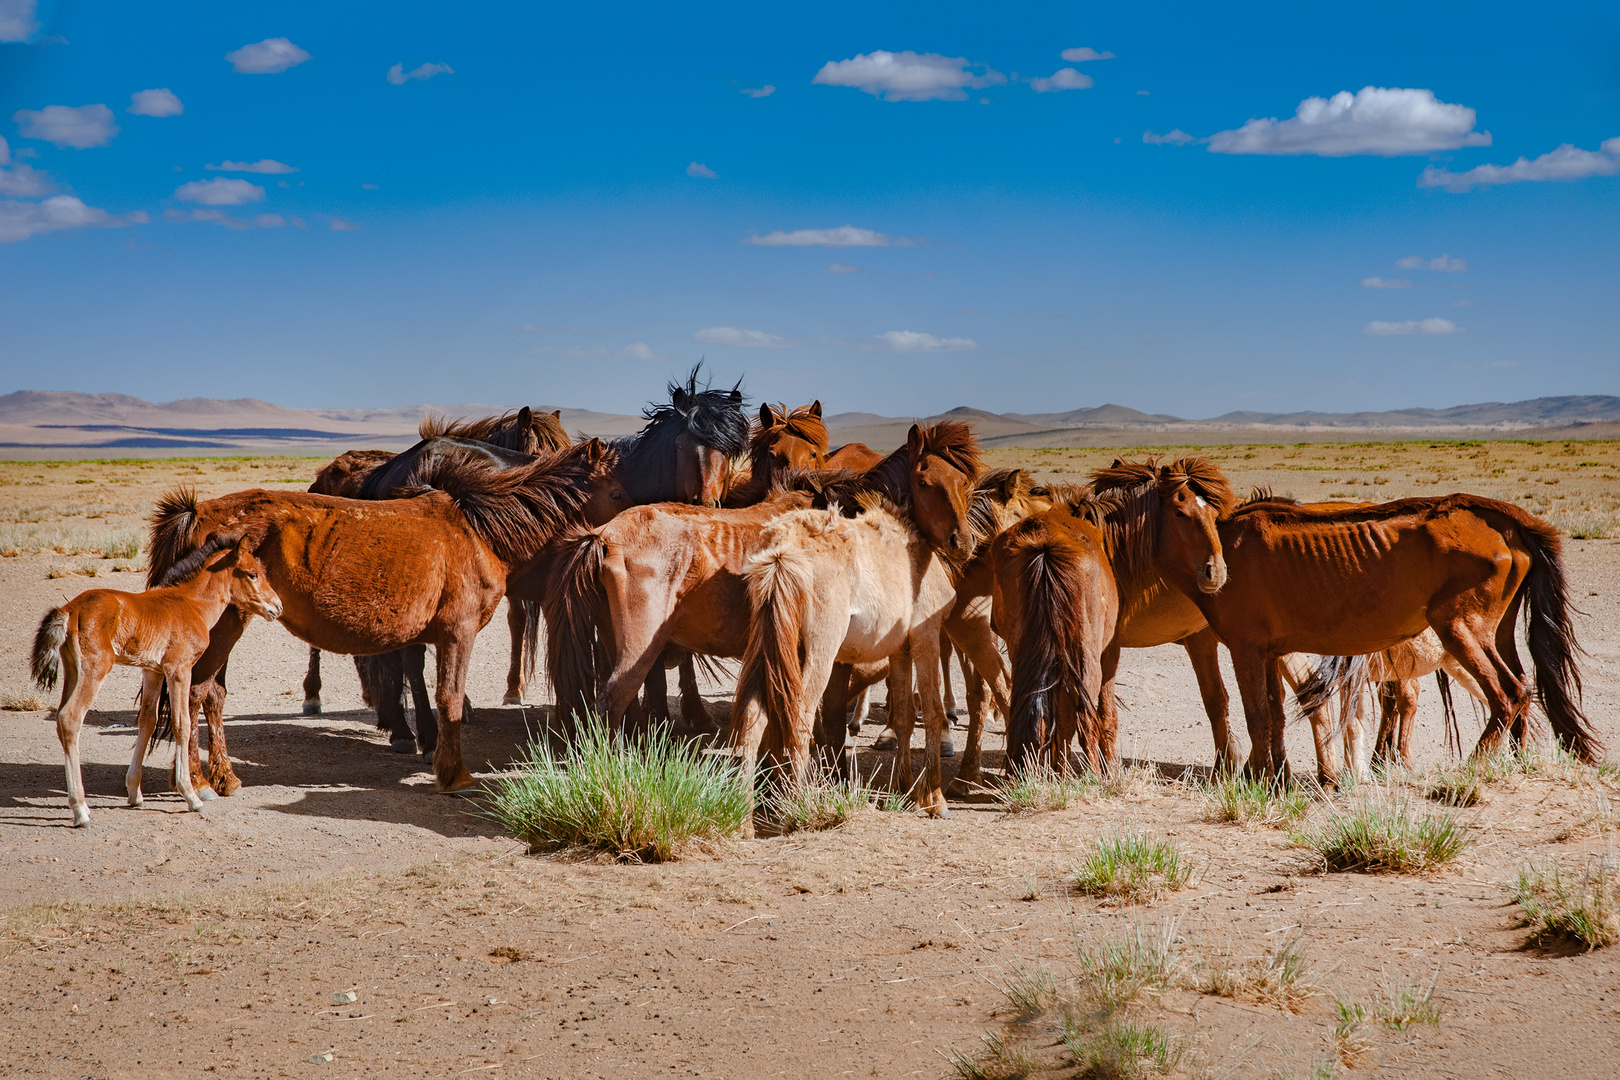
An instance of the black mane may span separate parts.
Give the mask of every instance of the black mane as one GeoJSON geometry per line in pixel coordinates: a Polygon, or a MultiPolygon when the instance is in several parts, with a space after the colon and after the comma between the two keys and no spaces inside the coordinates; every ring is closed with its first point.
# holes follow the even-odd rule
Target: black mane
{"type": "Polygon", "coordinates": [[[639,503],[673,500],[675,493],[675,470],[674,441],[684,433],[700,444],[714,449],[735,460],[745,456],[750,446],[750,421],[744,412],[740,381],[730,390],[710,389],[707,381],[699,388],[700,363],[692,369],[685,386],[672,382],[667,387],[671,402],[646,408],[642,413],[648,423],[636,434],[615,440],[608,444],[620,453],[622,479],[632,500],[639,503]]]}

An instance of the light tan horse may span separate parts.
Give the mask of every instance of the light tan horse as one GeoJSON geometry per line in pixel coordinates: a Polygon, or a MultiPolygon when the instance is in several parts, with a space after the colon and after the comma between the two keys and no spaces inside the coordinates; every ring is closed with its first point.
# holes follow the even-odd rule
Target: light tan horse
{"type": "MultiPolygon", "coordinates": [[[[92,589],[46,614],[35,637],[31,668],[37,686],[49,690],[62,680],[62,697],[54,717],[65,755],[66,780],[74,827],[86,826],[89,820],[80,762],[78,733],[100,686],[115,665],[138,667],[144,672],[139,708],[139,731],[125,783],[130,806],[141,806],[142,761],[150,746],[158,720],[159,686],[166,681],[171,701],[188,699],[192,667],[208,647],[211,629],[227,608],[235,606],[245,620],[256,614],[273,621],[281,617],[281,601],[263,573],[262,565],[239,535],[213,535],[189,555],[174,564],[159,586],[138,594],[106,589],[92,589]]],[[[174,780],[189,809],[199,810],[202,802],[187,767],[192,724],[176,722],[174,780]]]]}
{"type": "MultiPolygon", "coordinates": [[[[763,533],[761,546],[745,570],[751,613],[731,728],[732,746],[741,753],[750,793],[755,760],[762,745],[767,759],[786,766],[793,777],[802,779],[810,763],[815,716],[835,663],[856,664],[888,660],[897,674],[895,685],[909,687],[913,668],[927,737],[922,790],[913,799],[933,816],[947,816],[939,755],[944,718],[939,682],[939,644],[944,623],[955,602],[955,588],[932,546],[880,499],[865,495],[861,515],[851,520],[835,510],[800,510],[778,517],[763,533]]],[[[898,781],[902,792],[914,788],[910,746],[913,708],[909,700],[890,705],[899,736],[898,781]]],[[[826,723],[827,734],[843,733],[842,723],[826,723]]]]}

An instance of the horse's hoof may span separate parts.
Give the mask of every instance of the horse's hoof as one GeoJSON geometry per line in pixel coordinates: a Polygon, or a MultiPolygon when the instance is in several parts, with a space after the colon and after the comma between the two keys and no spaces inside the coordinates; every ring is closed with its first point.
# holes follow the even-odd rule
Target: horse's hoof
{"type": "Polygon", "coordinates": [[[241,781],[232,773],[222,778],[216,778],[210,781],[211,786],[221,797],[230,797],[237,793],[242,787],[241,781]]]}
{"type": "Polygon", "coordinates": [[[309,716],[318,716],[322,715],[322,703],[318,700],[305,700],[302,706],[302,715],[309,716]]]}
{"type": "Polygon", "coordinates": [[[521,696],[509,695],[503,696],[501,703],[502,707],[521,707],[525,704],[521,696]]]}
{"type": "Polygon", "coordinates": [[[451,795],[465,791],[476,786],[476,781],[466,769],[462,768],[454,779],[447,784],[441,782],[440,787],[441,793],[451,795]]]}
{"type": "Polygon", "coordinates": [[[89,822],[89,813],[87,808],[74,808],[72,818],[72,827],[77,828],[83,828],[88,826],[89,822]]]}
{"type": "Polygon", "coordinates": [[[946,787],[945,792],[948,797],[961,799],[971,797],[975,792],[976,784],[959,776],[951,781],[946,787]]]}
{"type": "Polygon", "coordinates": [[[947,736],[942,738],[940,751],[941,757],[954,757],[957,753],[952,739],[947,736]]]}
{"type": "Polygon", "coordinates": [[[927,809],[928,816],[938,819],[947,819],[951,816],[948,808],[942,797],[936,806],[927,809]]]}
{"type": "Polygon", "coordinates": [[[195,792],[197,799],[201,802],[211,801],[220,798],[218,794],[210,785],[204,784],[195,788],[195,792]]]}
{"type": "Polygon", "coordinates": [[[435,747],[423,747],[420,756],[424,762],[431,764],[434,757],[435,751],[435,747]]]}
{"type": "Polygon", "coordinates": [[[393,753],[400,754],[411,754],[415,752],[417,748],[414,739],[392,740],[389,747],[393,753]]]}
{"type": "Polygon", "coordinates": [[[890,751],[897,750],[899,745],[898,740],[892,731],[884,731],[875,741],[873,745],[873,750],[885,750],[890,751]]]}

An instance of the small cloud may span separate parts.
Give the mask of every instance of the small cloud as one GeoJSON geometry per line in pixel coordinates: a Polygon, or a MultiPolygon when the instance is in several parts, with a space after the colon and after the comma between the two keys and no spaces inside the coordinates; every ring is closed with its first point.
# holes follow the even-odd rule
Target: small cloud
{"type": "Polygon", "coordinates": [[[893,52],[876,50],[870,54],[859,54],[851,59],[826,63],[811,81],[815,84],[853,88],[889,101],[967,100],[966,89],[1000,85],[1007,81],[1004,75],[986,67],[982,76],[967,69],[973,66],[963,57],[950,58],[937,53],[893,52]]]}
{"type": "Polygon", "coordinates": [[[568,346],[541,346],[531,351],[535,354],[561,356],[583,359],[625,359],[655,361],[663,359],[648,344],[636,342],[617,349],[610,349],[602,347],[568,346]]]}
{"type": "Polygon", "coordinates": [[[396,63],[386,73],[386,80],[392,85],[403,85],[410,80],[423,81],[440,74],[453,74],[454,70],[448,64],[436,63],[425,63],[408,72],[404,71],[402,63],[396,63]]]}
{"type": "Polygon", "coordinates": [[[286,222],[284,218],[280,215],[274,214],[260,214],[255,217],[254,221],[257,226],[261,228],[279,228],[285,226],[286,222]]]}
{"type": "Polygon", "coordinates": [[[1465,259],[1454,258],[1445,253],[1440,256],[1428,259],[1418,255],[1413,255],[1401,258],[1394,264],[1397,269],[1425,269],[1444,272],[1462,272],[1467,270],[1468,264],[1465,259]]]}
{"type": "Polygon", "coordinates": [[[1294,116],[1286,120],[1252,118],[1240,128],[1216,133],[1209,141],[1210,152],[1236,154],[1342,156],[1355,155],[1397,156],[1492,144],[1490,133],[1473,131],[1476,116],[1474,108],[1441,102],[1428,89],[1365,87],[1354,94],[1343,90],[1329,99],[1310,97],[1300,103],[1294,116]]]}
{"type": "Polygon", "coordinates": [[[26,42],[41,28],[36,18],[37,5],[36,0],[0,0],[0,42],[26,42]]]}
{"type": "Polygon", "coordinates": [[[1095,80],[1071,68],[1062,68],[1049,77],[1036,77],[1028,80],[1032,88],[1039,93],[1092,88],[1095,80]]]}
{"type": "Polygon", "coordinates": [[[152,117],[168,117],[182,114],[184,110],[182,102],[174,93],[166,88],[159,88],[139,91],[131,95],[131,103],[126,111],[131,114],[152,117]]]}
{"type": "Polygon", "coordinates": [[[1414,287],[1413,281],[1405,279],[1388,279],[1374,276],[1363,279],[1360,287],[1372,289],[1409,289],[1414,287]]]}
{"type": "Polygon", "coordinates": [[[31,198],[50,194],[56,190],[56,185],[47,175],[26,164],[10,165],[11,154],[7,141],[0,136],[0,196],[31,198]]]}
{"type": "Polygon", "coordinates": [[[694,333],[692,340],[697,343],[736,347],[777,349],[789,347],[793,343],[779,336],[761,331],[722,326],[703,329],[694,333]]]}
{"type": "Polygon", "coordinates": [[[343,219],[334,217],[330,219],[328,227],[330,231],[341,231],[345,232],[358,230],[361,226],[343,219]]]}
{"type": "Polygon", "coordinates": [[[1620,137],[1605,140],[1597,151],[1585,151],[1567,143],[1531,161],[1522,156],[1509,166],[1483,165],[1457,174],[1429,165],[1416,182],[1420,188],[1440,187],[1454,193],[1464,193],[1476,187],[1524,182],[1569,181],[1620,173],[1620,137]]]}
{"type": "Polygon", "coordinates": [[[1138,90],[1134,93],[1138,96],[1151,96],[1151,91],[1147,90],[1138,90]]]}
{"type": "Polygon", "coordinates": [[[286,174],[301,171],[297,168],[271,159],[262,159],[257,162],[246,162],[226,160],[218,164],[206,164],[204,168],[213,171],[241,172],[259,174],[286,174]]]}
{"type": "Polygon", "coordinates": [[[360,185],[363,190],[380,190],[380,185],[369,183],[363,183],[360,185]]]}
{"type": "Polygon", "coordinates": [[[1372,321],[1362,331],[1362,335],[1371,336],[1438,335],[1448,335],[1464,332],[1462,328],[1449,320],[1441,318],[1427,318],[1427,319],[1398,322],[1372,321]]]}
{"type": "Polygon", "coordinates": [[[525,323],[517,328],[520,332],[548,332],[563,331],[575,333],[595,333],[592,329],[584,325],[576,324],[565,326],[529,323],[525,323]]]}
{"type": "Polygon", "coordinates": [[[719,175],[707,166],[694,160],[686,167],[685,172],[687,176],[692,177],[714,179],[719,175]]]}
{"type": "Polygon", "coordinates": [[[103,103],[77,107],[50,105],[40,110],[17,110],[12,117],[23,137],[48,141],[61,148],[83,149],[104,146],[121,130],[116,123],[111,109],[103,103]]]}
{"type": "Polygon", "coordinates": [[[104,210],[88,206],[74,196],[58,195],[37,203],[0,199],[0,243],[16,242],[45,233],[69,229],[122,227],[150,222],[149,216],[144,211],[115,216],[104,210]]]}
{"type": "Polygon", "coordinates": [[[857,273],[862,272],[862,267],[855,265],[849,265],[838,263],[834,263],[827,266],[823,272],[830,275],[839,275],[857,273]]]}
{"type": "Polygon", "coordinates": [[[254,222],[247,219],[233,217],[223,210],[217,209],[198,209],[186,210],[171,208],[164,211],[164,220],[177,224],[196,222],[208,223],[236,231],[246,230],[255,227],[254,222]]]}
{"type": "Polygon", "coordinates": [[[1143,143],[1151,145],[1185,145],[1190,143],[1202,141],[1177,128],[1163,135],[1156,134],[1150,130],[1145,130],[1142,137],[1143,143]]]}
{"type": "Polygon", "coordinates": [[[184,202],[190,202],[210,206],[231,206],[260,201],[265,197],[265,189],[246,180],[219,178],[209,180],[192,181],[182,185],[175,190],[174,197],[184,202]]]}
{"type": "Polygon", "coordinates": [[[1074,63],[1110,59],[1115,58],[1115,54],[1110,51],[1099,52],[1089,47],[1080,47],[1061,50],[1060,57],[1065,61],[1074,63]]]}
{"type": "Polygon", "coordinates": [[[789,232],[780,230],[761,236],[751,234],[743,243],[759,246],[803,246],[848,247],[909,246],[917,242],[903,238],[897,239],[883,233],[847,225],[831,229],[802,229],[789,232]]]}
{"type": "Polygon", "coordinates": [[[776,92],[777,87],[771,84],[767,84],[757,88],[744,88],[740,92],[756,99],[770,96],[776,92]]]}
{"type": "Polygon", "coordinates": [[[1470,298],[1463,298],[1452,302],[1448,305],[1455,308],[1469,308],[1475,306],[1475,302],[1470,298]]]}
{"type": "Polygon", "coordinates": [[[968,351],[977,348],[975,340],[964,338],[941,338],[930,334],[913,331],[890,331],[874,336],[871,340],[872,346],[881,350],[900,353],[968,351]]]}
{"type": "Polygon", "coordinates": [[[280,73],[309,60],[311,56],[308,52],[292,43],[286,37],[266,39],[258,43],[247,45],[226,55],[225,59],[231,63],[234,71],[247,74],[267,74],[280,73]]]}

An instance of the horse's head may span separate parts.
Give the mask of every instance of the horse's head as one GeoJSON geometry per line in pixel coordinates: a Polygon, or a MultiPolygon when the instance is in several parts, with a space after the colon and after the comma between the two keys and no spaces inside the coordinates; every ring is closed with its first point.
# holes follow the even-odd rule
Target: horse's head
{"type": "Polygon", "coordinates": [[[748,421],[741,408],[743,397],[738,386],[729,391],[697,388],[698,369],[694,368],[686,387],[671,385],[671,403],[667,410],[654,410],[648,430],[660,429],[671,432],[668,443],[674,459],[672,500],[718,507],[725,495],[731,472],[732,459],[741,457],[748,449],[748,421]]]}
{"type": "Polygon", "coordinates": [[[220,559],[207,569],[211,572],[229,574],[229,602],[249,617],[256,614],[271,622],[281,618],[283,606],[280,598],[268,580],[263,564],[252,550],[253,540],[244,536],[225,552],[220,559]]]}
{"type": "Polygon", "coordinates": [[[560,419],[560,409],[548,413],[525,406],[518,412],[518,423],[526,435],[526,441],[531,445],[524,448],[524,452],[536,455],[565,449],[572,443],[560,419]]]}
{"type": "Polygon", "coordinates": [[[625,488],[619,468],[619,454],[603,444],[599,439],[593,438],[580,445],[573,451],[581,454],[592,467],[586,481],[587,496],[580,510],[583,520],[592,527],[604,524],[631,505],[632,501],[625,488]]]}
{"type": "Polygon", "coordinates": [[[954,422],[942,422],[924,430],[914,423],[908,434],[907,448],[913,521],[921,536],[936,550],[964,559],[972,554],[975,544],[974,528],[971,518],[971,502],[979,471],[979,453],[976,440],[967,425],[954,422]]]}
{"type": "Polygon", "coordinates": [[[1161,503],[1156,558],[1159,566],[1191,574],[1199,591],[1208,594],[1218,593],[1227,580],[1227,570],[1217,526],[1220,517],[1231,511],[1232,491],[1218,468],[1201,458],[1180,459],[1159,469],[1157,480],[1161,503]]]}
{"type": "Polygon", "coordinates": [[[773,477],[791,469],[813,469],[823,467],[828,446],[826,429],[822,419],[821,403],[817,400],[809,406],[788,410],[785,406],[762,404],[759,413],[759,426],[751,439],[750,454],[755,473],[765,472],[773,477]]]}
{"type": "Polygon", "coordinates": [[[973,494],[972,513],[975,530],[981,542],[1001,533],[1019,521],[1050,509],[1055,505],[1048,489],[1036,487],[1028,473],[1022,469],[999,469],[986,472],[979,478],[973,494]]]}

